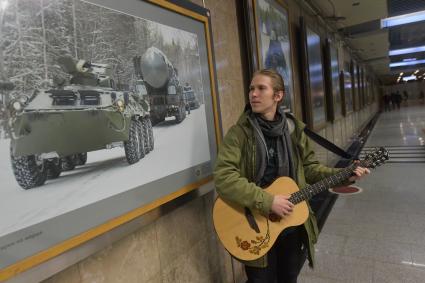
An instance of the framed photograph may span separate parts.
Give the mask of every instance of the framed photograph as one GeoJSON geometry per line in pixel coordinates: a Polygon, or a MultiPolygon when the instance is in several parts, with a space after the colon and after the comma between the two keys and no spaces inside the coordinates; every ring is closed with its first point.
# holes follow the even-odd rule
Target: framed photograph
{"type": "Polygon", "coordinates": [[[372,77],[369,77],[368,84],[369,88],[368,93],[368,104],[372,104],[373,102],[374,86],[374,82],[372,77]]]}
{"type": "Polygon", "coordinates": [[[375,80],[372,78],[371,77],[370,84],[370,102],[371,104],[375,102],[375,97],[377,94],[377,89],[375,80]]]}
{"type": "Polygon", "coordinates": [[[366,77],[366,93],[365,97],[366,95],[365,101],[366,99],[366,104],[369,105],[371,104],[371,82],[369,77],[366,77]]]}
{"type": "Polygon", "coordinates": [[[0,136],[1,199],[0,214],[0,281],[51,258],[111,230],[211,181],[213,165],[221,136],[209,11],[190,2],[154,0],[149,1],[129,0],[44,0],[20,2],[5,7],[0,24],[0,78],[7,81],[1,89],[0,136]]]}
{"type": "Polygon", "coordinates": [[[365,71],[363,67],[360,67],[359,70],[359,74],[360,80],[359,78],[360,84],[360,92],[359,90],[360,95],[359,97],[360,103],[360,107],[363,108],[366,104],[366,84],[365,71]]]}
{"type": "Polygon", "coordinates": [[[369,105],[371,102],[370,93],[371,93],[370,89],[371,91],[371,87],[370,78],[366,76],[365,77],[365,105],[369,105]]]}
{"type": "Polygon", "coordinates": [[[343,115],[347,116],[350,113],[354,111],[353,102],[353,85],[352,74],[350,71],[350,65],[352,65],[348,62],[344,62],[344,68],[345,69],[340,72],[340,89],[342,93],[342,97],[343,115]]]}
{"type": "Polygon", "coordinates": [[[351,65],[352,80],[353,92],[353,101],[354,111],[358,111],[360,109],[360,105],[359,96],[360,98],[359,89],[359,84],[360,86],[359,79],[359,70],[358,66],[354,60],[352,60],[351,65]]]}
{"type": "Polygon", "coordinates": [[[370,78],[366,72],[365,70],[365,105],[369,105],[371,101],[370,100],[370,89],[371,87],[370,78]]]}
{"type": "Polygon", "coordinates": [[[357,65],[357,83],[358,89],[357,93],[358,99],[358,108],[360,111],[363,107],[362,102],[363,102],[362,98],[363,92],[363,85],[362,74],[362,70],[361,66],[357,65]]]}
{"type": "Polygon", "coordinates": [[[328,120],[332,121],[338,119],[342,117],[342,104],[340,86],[340,77],[339,70],[338,53],[337,48],[333,45],[330,39],[327,39],[325,46],[325,68],[326,96],[328,115],[328,120]]]}
{"type": "Polygon", "coordinates": [[[251,56],[250,65],[252,68],[251,73],[262,68],[269,68],[274,69],[283,77],[285,85],[285,96],[282,106],[285,111],[292,111],[294,106],[292,59],[291,46],[291,38],[289,24],[289,15],[286,7],[281,1],[273,0],[249,0],[245,9],[246,17],[250,25],[249,29],[251,32],[248,36],[248,40],[251,56]]]}
{"type": "Polygon", "coordinates": [[[326,115],[326,107],[323,70],[322,63],[322,52],[320,36],[305,24],[304,20],[301,16],[300,21],[301,33],[300,31],[302,50],[302,59],[303,79],[304,84],[303,89],[303,97],[304,95],[306,109],[305,109],[307,125],[314,130],[320,129],[326,125],[327,118],[326,115]]]}

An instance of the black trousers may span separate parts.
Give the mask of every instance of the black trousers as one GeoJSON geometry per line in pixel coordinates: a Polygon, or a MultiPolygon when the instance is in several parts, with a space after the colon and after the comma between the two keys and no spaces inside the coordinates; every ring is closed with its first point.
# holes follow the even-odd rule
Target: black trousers
{"type": "Polygon", "coordinates": [[[302,247],[304,228],[298,227],[289,233],[285,233],[285,231],[279,236],[274,245],[267,254],[268,263],[267,267],[263,268],[245,266],[245,269],[248,279],[247,283],[296,283],[299,273],[303,256],[302,247]]]}

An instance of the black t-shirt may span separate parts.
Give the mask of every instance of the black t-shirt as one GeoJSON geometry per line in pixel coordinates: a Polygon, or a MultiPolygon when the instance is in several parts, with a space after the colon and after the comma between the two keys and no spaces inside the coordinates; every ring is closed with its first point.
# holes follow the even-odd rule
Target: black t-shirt
{"type": "Polygon", "coordinates": [[[270,185],[278,176],[278,166],[277,149],[277,145],[278,137],[272,137],[265,135],[264,136],[266,142],[268,154],[267,164],[262,178],[260,181],[260,187],[266,187],[270,185]]]}

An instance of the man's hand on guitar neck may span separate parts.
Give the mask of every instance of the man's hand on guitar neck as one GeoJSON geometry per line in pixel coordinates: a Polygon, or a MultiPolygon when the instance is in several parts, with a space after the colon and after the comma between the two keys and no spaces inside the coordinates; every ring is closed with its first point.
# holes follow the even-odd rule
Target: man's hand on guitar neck
{"type": "Polygon", "coordinates": [[[273,201],[271,209],[274,214],[281,216],[279,217],[284,217],[289,215],[292,213],[294,205],[289,200],[290,196],[284,195],[275,195],[273,201]]]}
{"type": "MultiPolygon", "coordinates": [[[[352,175],[349,179],[350,182],[353,182],[359,180],[365,176],[365,175],[370,174],[370,170],[367,168],[362,167],[358,166],[353,172],[353,177],[352,175]]],[[[359,163],[359,161],[355,161],[355,163],[359,163]]]]}

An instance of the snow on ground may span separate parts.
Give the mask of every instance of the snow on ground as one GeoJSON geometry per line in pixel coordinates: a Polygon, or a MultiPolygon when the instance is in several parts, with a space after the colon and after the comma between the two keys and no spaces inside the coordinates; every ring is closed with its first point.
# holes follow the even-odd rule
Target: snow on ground
{"type": "Polygon", "coordinates": [[[210,160],[210,155],[204,105],[193,111],[180,124],[176,124],[172,118],[154,127],[155,149],[136,164],[129,165],[125,159],[124,148],[118,148],[89,152],[86,165],[77,167],[74,171],[63,172],[59,178],[54,180],[48,180],[45,185],[28,190],[23,190],[16,182],[11,168],[9,152],[9,140],[0,140],[0,236],[2,236],[67,212],[158,179],[210,160]]]}

